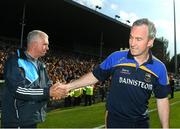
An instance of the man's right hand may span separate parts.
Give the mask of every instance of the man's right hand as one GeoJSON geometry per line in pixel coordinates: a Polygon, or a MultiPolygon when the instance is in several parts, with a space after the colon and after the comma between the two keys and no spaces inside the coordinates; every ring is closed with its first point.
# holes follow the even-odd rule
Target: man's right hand
{"type": "Polygon", "coordinates": [[[57,82],[51,86],[50,89],[50,98],[51,96],[53,100],[58,100],[65,97],[66,96],[67,96],[69,91],[66,85],[59,82],[57,82]]]}

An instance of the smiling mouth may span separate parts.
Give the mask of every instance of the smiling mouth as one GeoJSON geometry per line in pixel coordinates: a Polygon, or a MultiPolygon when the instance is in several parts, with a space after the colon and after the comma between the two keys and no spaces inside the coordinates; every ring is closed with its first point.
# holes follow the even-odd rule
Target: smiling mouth
{"type": "Polygon", "coordinates": [[[134,50],[138,50],[136,48],[132,48],[132,47],[129,49],[134,50]]]}

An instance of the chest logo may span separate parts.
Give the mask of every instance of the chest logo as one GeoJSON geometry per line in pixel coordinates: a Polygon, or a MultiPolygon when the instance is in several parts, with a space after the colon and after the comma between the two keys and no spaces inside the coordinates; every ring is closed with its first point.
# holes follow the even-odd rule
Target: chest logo
{"type": "Polygon", "coordinates": [[[129,74],[127,75],[132,74],[129,72],[131,71],[123,68],[121,68],[123,69],[119,72],[123,74],[129,74]]]}
{"type": "Polygon", "coordinates": [[[145,78],[143,79],[147,82],[151,82],[151,74],[149,73],[145,73],[145,78]]]}

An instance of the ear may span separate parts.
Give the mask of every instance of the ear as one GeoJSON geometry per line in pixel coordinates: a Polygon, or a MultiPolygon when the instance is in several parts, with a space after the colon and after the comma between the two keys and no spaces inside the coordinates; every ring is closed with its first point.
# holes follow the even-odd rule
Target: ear
{"type": "Polygon", "coordinates": [[[154,39],[149,39],[147,47],[148,46],[149,48],[153,47],[154,39]]]}

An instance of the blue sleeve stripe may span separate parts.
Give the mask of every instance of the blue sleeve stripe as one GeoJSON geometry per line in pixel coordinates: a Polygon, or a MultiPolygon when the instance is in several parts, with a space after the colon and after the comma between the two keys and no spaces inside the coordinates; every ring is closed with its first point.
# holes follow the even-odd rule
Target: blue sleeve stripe
{"type": "Polygon", "coordinates": [[[160,83],[160,84],[164,85],[168,85],[169,83],[169,81],[167,73],[166,67],[163,62],[162,62],[154,56],[153,57],[153,61],[159,63],[157,64],[161,64],[162,67],[158,67],[158,71],[161,71],[159,76],[163,76],[163,78],[161,78],[160,83]]]}
{"type": "Polygon", "coordinates": [[[158,75],[157,75],[146,67],[144,66],[140,66],[140,70],[141,69],[148,72],[152,74],[158,78],[159,78],[158,75]]]}

